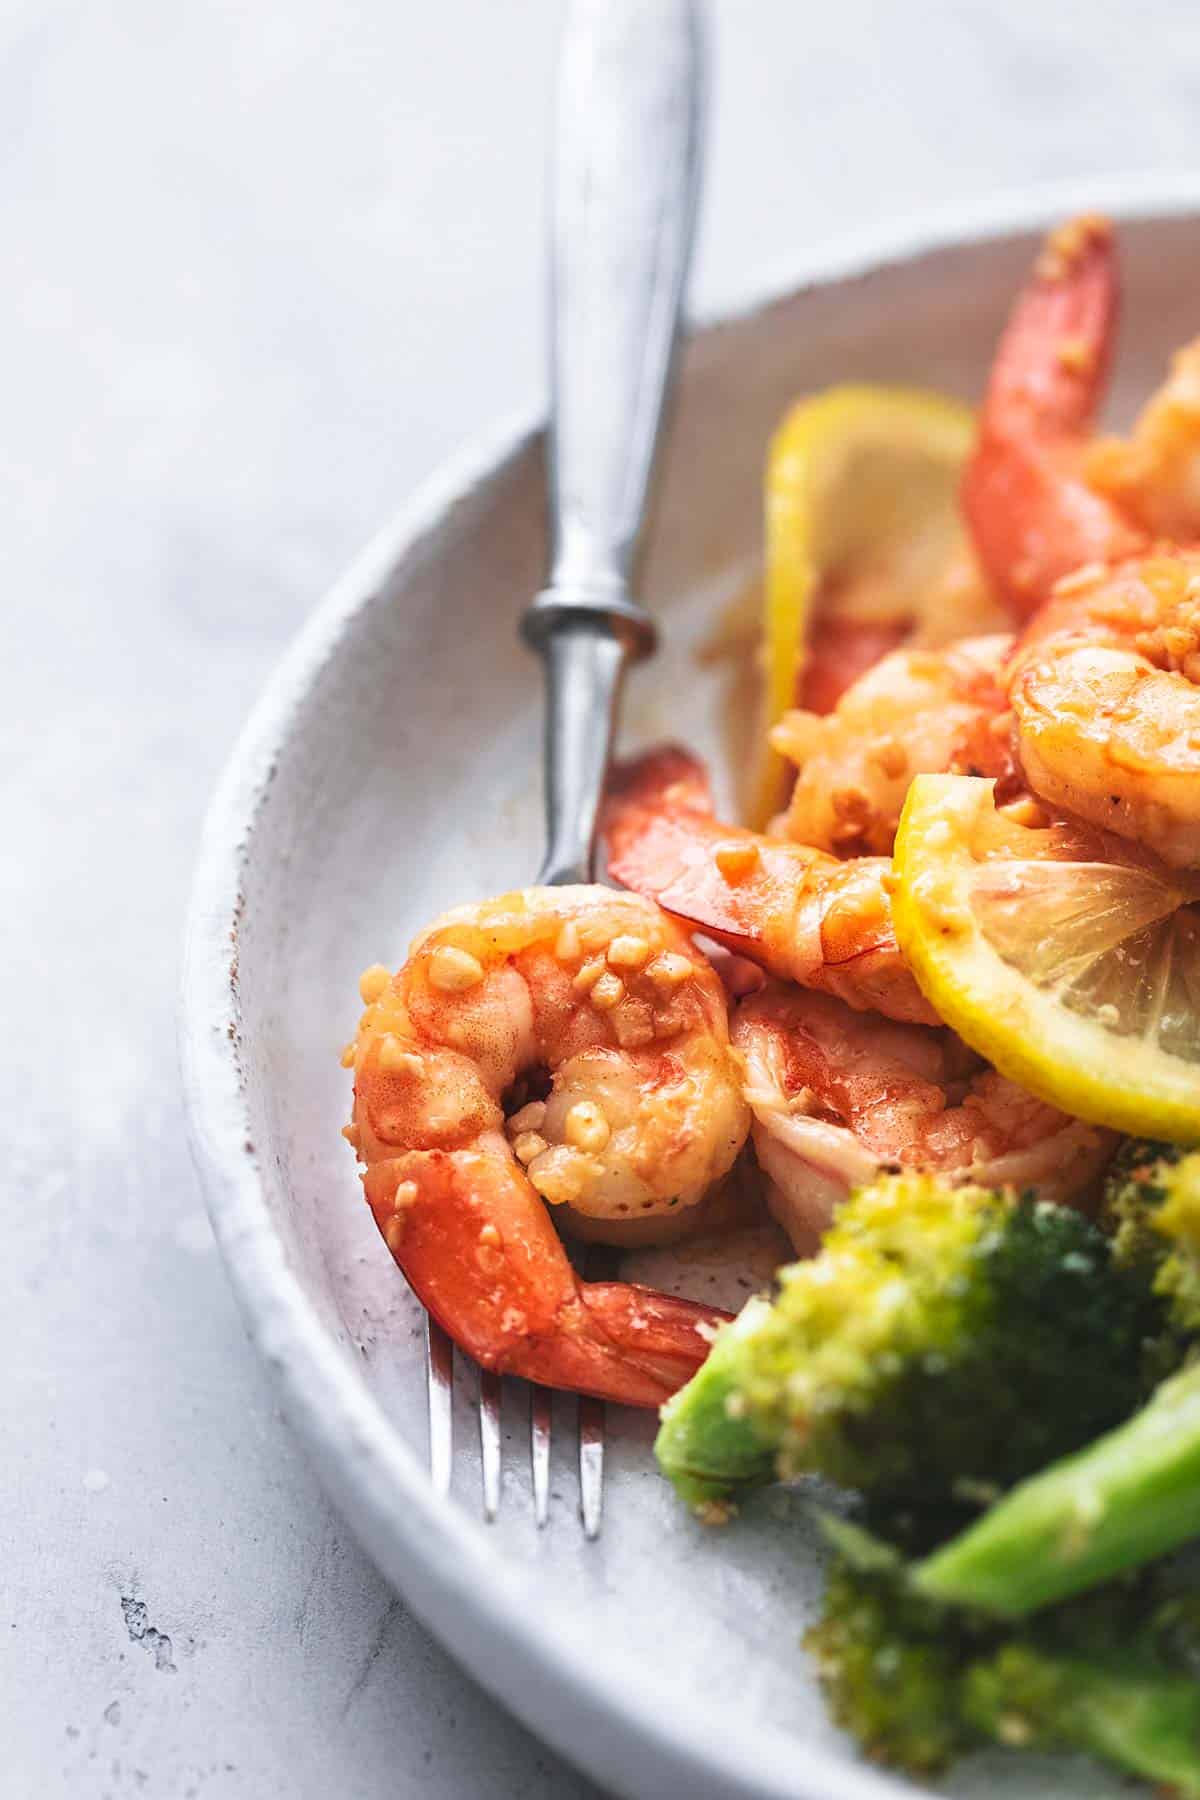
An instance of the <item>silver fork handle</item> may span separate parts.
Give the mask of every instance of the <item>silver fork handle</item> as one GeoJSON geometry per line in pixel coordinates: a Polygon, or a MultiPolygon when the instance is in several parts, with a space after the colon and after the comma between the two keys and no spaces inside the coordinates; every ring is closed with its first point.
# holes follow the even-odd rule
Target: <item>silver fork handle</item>
{"type": "Polygon", "coordinates": [[[547,854],[539,879],[548,883],[590,879],[596,826],[623,671],[630,660],[654,647],[652,618],[630,594],[630,581],[677,333],[698,193],[703,47],[700,21],[694,0],[574,0],[568,11],[556,120],[551,258],[551,416],[549,466],[552,553],[549,584],[524,616],[523,631],[547,662],[547,700],[545,741],[547,854]]]}

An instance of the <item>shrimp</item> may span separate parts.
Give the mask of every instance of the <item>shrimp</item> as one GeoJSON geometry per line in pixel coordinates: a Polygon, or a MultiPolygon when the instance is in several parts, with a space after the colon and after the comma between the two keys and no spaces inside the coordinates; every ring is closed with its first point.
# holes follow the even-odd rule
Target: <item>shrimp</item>
{"type": "Polygon", "coordinates": [[[934,1023],[937,1019],[899,953],[891,921],[890,859],[864,857],[842,863],[822,851],[721,824],[713,816],[706,772],[699,760],[680,747],[663,747],[620,767],[613,781],[604,819],[612,875],[726,948],[773,973],[837,996],[852,1007],[878,1011],[894,1019],[934,1023]]]}
{"type": "Polygon", "coordinates": [[[1087,481],[1149,534],[1177,542],[1193,542],[1200,537],[1200,342],[1199,338],[1175,353],[1169,378],[1145,406],[1128,441],[1103,437],[1089,448],[1084,465],[1087,481]]]}
{"type": "MultiPolygon", "coordinates": [[[[984,409],[979,446],[962,495],[989,573],[1042,602],[1019,640],[1007,674],[1017,761],[1036,798],[1142,845],[1175,867],[1200,865],[1200,550],[1152,544],[1145,533],[1085,481],[1086,435],[1108,358],[1116,300],[1111,231],[1085,219],[1053,239],[1002,340],[984,409]]],[[[1128,457],[1107,450],[1112,491],[1137,490],[1143,518],[1158,523],[1185,524],[1191,477],[1184,451],[1196,383],[1196,353],[1191,351],[1141,421],[1128,457]],[[1160,508],[1151,507],[1154,471],[1164,475],[1160,508]]]]}
{"type": "Polygon", "coordinates": [[[979,558],[994,587],[1005,597],[1018,619],[1026,619],[1047,598],[1056,581],[1090,563],[1119,561],[1142,551],[1147,535],[1085,477],[1089,434],[1107,378],[1118,308],[1118,288],[1111,224],[1087,216],[1062,227],[1049,238],[1001,338],[981,412],[978,440],[963,477],[961,500],[979,558]]]}
{"type": "Polygon", "coordinates": [[[789,807],[780,827],[788,838],[841,856],[890,855],[909,782],[916,773],[960,772],[996,777],[1002,801],[1018,786],[1011,754],[1011,721],[999,677],[1013,642],[1010,636],[996,635],[964,641],[943,650],[897,649],[859,678],[843,695],[832,713],[789,711],[771,733],[772,746],[797,765],[798,773],[789,807]]]}
{"type": "Polygon", "coordinates": [[[627,1283],[586,1283],[575,1274],[545,1206],[572,1208],[592,1221],[663,1217],[697,1205],[732,1166],[747,1135],[748,1115],[730,1046],[724,993],[714,972],[672,920],[641,898],[594,887],[530,888],[447,914],[422,936],[395,977],[377,966],[362,978],[366,1006],[352,1053],[356,1101],[347,1136],[363,1165],[366,1197],[391,1253],[427,1309],[483,1367],[637,1406],[658,1406],[695,1371],[707,1352],[709,1327],[725,1316],[714,1309],[627,1283]]]}
{"type": "Polygon", "coordinates": [[[1040,1196],[1067,1202],[1084,1196],[1109,1158],[1116,1136],[1069,1117],[1021,1090],[979,1059],[949,1029],[902,1024],[857,1013],[831,997],[770,982],[760,992],[743,1001],[733,1021],[733,1042],[744,1061],[755,1152],[769,1183],[768,1206],[799,1252],[808,1252],[829,1222],[834,1208],[853,1188],[897,1168],[935,1172],[955,1181],[1035,1190],[1040,1196]]]}
{"type": "Polygon", "coordinates": [[[827,619],[818,614],[804,655],[802,671],[797,684],[797,704],[804,714],[820,717],[833,713],[843,696],[870,670],[904,643],[912,633],[912,620],[908,614],[885,620],[827,619]]]}
{"type": "Polygon", "coordinates": [[[1200,867],[1200,551],[1179,551],[1084,569],[1061,584],[1022,638],[1008,678],[1018,758],[1031,788],[1041,800],[1142,845],[1175,867],[1200,867]]]}
{"type": "Polygon", "coordinates": [[[965,543],[954,553],[939,574],[924,585],[919,608],[903,607],[896,592],[894,571],[886,567],[856,581],[853,597],[834,583],[818,608],[797,686],[796,707],[820,716],[833,712],[844,694],[893,650],[936,650],[958,641],[1002,632],[1008,622],[1007,609],[993,596],[983,580],[977,559],[965,543]]]}

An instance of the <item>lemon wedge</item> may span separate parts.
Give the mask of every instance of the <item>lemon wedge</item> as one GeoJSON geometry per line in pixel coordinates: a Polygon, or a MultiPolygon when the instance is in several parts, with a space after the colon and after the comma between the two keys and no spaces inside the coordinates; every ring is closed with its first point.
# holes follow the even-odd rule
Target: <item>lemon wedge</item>
{"type": "MultiPolygon", "coordinates": [[[[836,631],[839,624],[880,628],[875,637],[880,653],[905,636],[927,645],[1004,627],[1005,617],[986,589],[968,546],[956,499],[961,469],[973,441],[974,419],[969,409],[932,391],[858,384],[837,386],[795,404],[775,432],[768,451],[765,502],[765,727],[770,728],[797,700],[811,636],[836,631]]],[[[759,813],[769,815],[783,799],[788,764],[770,749],[760,777],[759,813]]]]}
{"type": "Polygon", "coordinates": [[[1128,1133],[1188,1143],[1200,1141],[1200,878],[1139,858],[1136,851],[1084,826],[1024,824],[994,806],[993,782],[964,776],[921,775],[911,785],[896,838],[894,916],[899,944],[926,996],[945,1022],[1016,1084],[1075,1116],[1128,1133]]]}

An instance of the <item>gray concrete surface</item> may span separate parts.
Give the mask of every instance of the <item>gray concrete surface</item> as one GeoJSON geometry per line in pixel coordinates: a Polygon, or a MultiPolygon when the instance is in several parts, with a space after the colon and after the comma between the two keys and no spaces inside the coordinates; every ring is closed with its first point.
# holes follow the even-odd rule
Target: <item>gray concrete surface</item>
{"type": "MultiPolygon", "coordinates": [[[[453,445],[538,389],[542,128],[559,8],[529,0],[113,1],[0,3],[0,485],[3,624],[0,655],[3,1179],[7,1244],[0,1277],[6,1396],[0,1419],[0,1707],[5,1795],[379,1800],[412,1793],[564,1800],[594,1791],[469,1685],[377,1577],[316,1488],[248,1349],[210,1239],[185,1142],[172,1037],[178,943],[196,832],[210,785],[257,688],[306,611],[369,531],[453,445]]],[[[1170,0],[1079,5],[963,0],[955,6],[726,0],[716,6],[719,62],[698,298],[711,301],[753,269],[846,228],[1028,182],[1131,168],[1178,172],[1200,152],[1200,14],[1170,0]]]]}

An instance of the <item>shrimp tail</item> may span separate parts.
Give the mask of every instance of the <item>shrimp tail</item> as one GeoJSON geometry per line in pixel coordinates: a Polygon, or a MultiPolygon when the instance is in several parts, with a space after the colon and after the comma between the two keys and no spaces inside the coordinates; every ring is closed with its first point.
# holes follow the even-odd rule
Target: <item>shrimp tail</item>
{"type": "Polygon", "coordinates": [[[982,408],[978,441],[963,478],[961,502],[984,568],[1020,620],[1047,597],[1055,581],[1085,564],[1110,561],[1136,553],[1145,540],[1110,502],[1087,484],[1082,470],[1086,441],[1106,388],[1119,311],[1119,282],[1111,224],[1102,218],[1084,217],[1065,225],[1049,237],[1001,338],[982,408]]]}
{"type": "Polygon", "coordinates": [[[592,1326],[625,1358],[631,1358],[651,1378],[665,1384],[667,1397],[691,1378],[707,1356],[713,1331],[732,1315],[719,1310],[633,1283],[580,1283],[580,1297],[592,1326]]]}
{"type": "Polygon", "coordinates": [[[611,850],[615,841],[619,841],[622,823],[628,822],[636,828],[638,820],[647,813],[660,814],[682,810],[709,815],[715,813],[711,782],[706,763],[686,746],[666,742],[636,756],[615,762],[608,779],[604,824],[611,850]]]}
{"type": "Polygon", "coordinates": [[[1015,303],[994,359],[984,406],[987,424],[1046,436],[1077,437],[1091,430],[1106,389],[1120,312],[1120,284],[1112,225],[1105,218],[1084,216],[1052,233],[1037,258],[1032,277],[1015,303]]]}
{"type": "Polygon", "coordinates": [[[473,1150],[412,1152],[371,1165],[363,1178],[367,1197],[382,1234],[418,1299],[476,1361],[487,1369],[633,1406],[658,1407],[692,1376],[706,1357],[712,1331],[729,1316],[722,1311],[630,1284],[580,1282],[542,1205],[531,1205],[528,1179],[506,1156],[473,1150]]]}

